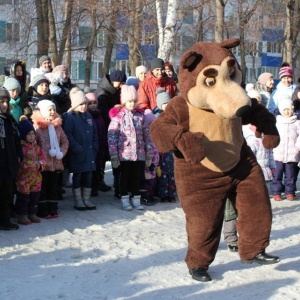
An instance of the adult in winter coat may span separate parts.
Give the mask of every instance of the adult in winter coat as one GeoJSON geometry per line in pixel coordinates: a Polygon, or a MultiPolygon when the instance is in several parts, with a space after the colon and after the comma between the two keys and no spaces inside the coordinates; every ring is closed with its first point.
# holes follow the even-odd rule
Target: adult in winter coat
{"type": "Polygon", "coordinates": [[[266,107],[268,107],[272,91],[273,91],[274,87],[274,78],[273,74],[265,72],[266,73],[262,73],[258,78],[258,80],[255,85],[255,90],[256,90],[260,93],[261,97],[261,103],[266,107]]]}

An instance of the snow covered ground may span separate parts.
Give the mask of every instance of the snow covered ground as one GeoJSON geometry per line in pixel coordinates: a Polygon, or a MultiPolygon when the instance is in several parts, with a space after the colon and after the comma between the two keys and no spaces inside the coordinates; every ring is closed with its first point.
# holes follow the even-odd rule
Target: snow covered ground
{"type": "MultiPolygon", "coordinates": [[[[195,282],[188,273],[184,260],[186,249],[186,236],[184,215],[179,203],[161,203],[151,207],[146,207],[145,211],[122,211],[119,200],[113,199],[113,192],[103,193],[97,198],[92,198],[98,210],[79,212],[73,209],[71,189],[66,189],[64,200],[59,202],[60,218],[41,221],[42,223],[23,226],[17,231],[0,231],[0,299],[10,300],[65,299],[79,300],[102,299],[173,299],[300,299],[300,201],[292,201],[272,202],[274,216],[271,243],[267,249],[269,253],[280,256],[281,260],[278,264],[266,266],[240,264],[238,255],[228,251],[222,238],[216,258],[208,271],[214,280],[207,283],[195,282]]],[[[106,175],[106,182],[112,185],[111,170],[106,175]]]]}

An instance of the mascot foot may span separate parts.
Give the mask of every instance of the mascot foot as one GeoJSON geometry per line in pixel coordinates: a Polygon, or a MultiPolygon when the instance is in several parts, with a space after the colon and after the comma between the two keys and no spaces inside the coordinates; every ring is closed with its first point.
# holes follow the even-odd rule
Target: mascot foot
{"type": "Polygon", "coordinates": [[[280,261],[279,257],[277,256],[273,256],[266,253],[265,252],[265,251],[260,252],[257,256],[252,259],[248,260],[241,260],[242,263],[246,264],[250,264],[254,262],[255,262],[262,265],[273,264],[274,264],[280,261]]]}
{"type": "Polygon", "coordinates": [[[210,276],[207,272],[206,268],[200,268],[196,269],[191,269],[189,270],[189,274],[191,275],[194,280],[205,282],[210,281],[212,280],[210,276]]]}

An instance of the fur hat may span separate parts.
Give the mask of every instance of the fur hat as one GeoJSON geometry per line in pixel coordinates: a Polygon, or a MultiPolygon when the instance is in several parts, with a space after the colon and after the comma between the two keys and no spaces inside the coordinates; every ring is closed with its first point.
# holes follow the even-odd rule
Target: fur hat
{"type": "Polygon", "coordinates": [[[136,89],[136,91],[139,87],[139,80],[135,77],[131,76],[129,77],[128,77],[126,81],[126,85],[130,86],[134,86],[136,89]]]}
{"type": "Polygon", "coordinates": [[[9,101],[10,99],[11,98],[9,93],[5,87],[0,87],[0,99],[5,98],[9,101]]]}
{"type": "Polygon", "coordinates": [[[80,88],[76,87],[75,87],[71,89],[69,94],[71,102],[71,108],[67,111],[71,111],[73,110],[82,104],[87,102],[87,101],[86,97],[84,93],[80,88]]]}
{"type": "Polygon", "coordinates": [[[282,67],[279,72],[279,77],[280,79],[285,76],[288,76],[293,78],[293,71],[291,67],[287,66],[283,67],[282,67]]]}
{"type": "Polygon", "coordinates": [[[121,88],[121,104],[125,104],[127,101],[136,100],[138,99],[138,95],[136,90],[134,86],[123,85],[121,88]]]}
{"type": "Polygon", "coordinates": [[[44,76],[46,75],[39,74],[41,75],[36,75],[36,76],[32,78],[30,85],[31,86],[33,87],[36,92],[38,85],[40,85],[42,83],[48,83],[48,85],[50,84],[49,80],[44,76]]]}
{"type": "Polygon", "coordinates": [[[160,58],[156,58],[152,60],[150,64],[151,66],[151,71],[152,71],[157,68],[159,68],[164,69],[165,65],[164,67],[164,61],[160,58]]]}
{"type": "Polygon", "coordinates": [[[261,102],[261,95],[257,90],[253,89],[248,92],[247,93],[250,98],[254,98],[259,102],[261,102]]]}
{"type": "Polygon", "coordinates": [[[69,73],[69,72],[68,68],[64,65],[59,65],[55,67],[52,72],[54,73],[59,72],[64,72],[62,71],[69,73]]]}
{"type": "Polygon", "coordinates": [[[30,131],[34,131],[35,132],[33,125],[27,118],[27,117],[23,115],[23,116],[20,117],[20,120],[18,124],[20,136],[22,140],[26,141],[26,137],[30,131]]]}
{"type": "Polygon", "coordinates": [[[279,100],[278,108],[280,112],[280,114],[282,114],[284,110],[288,108],[289,109],[293,111],[294,110],[294,106],[292,101],[290,97],[288,95],[284,95],[280,101],[279,100]]]}
{"type": "Polygon", "coordinates": [[[21,90],[21,86],[18,80],[12,77],[7,77],[4,83],[3,87],[5,87],[8,91],[17,89],[20,93],[21,90]]]}
{"type": "Polygon", "coordinates": [[[95,94],[90,92],[91,93],[86,93],[85,96],[88,103],[94,101],[98,104],[98,100],[95,94]]]}
{"type": "Polygon", "coordinates": [[[162,105],[168,103],[170,100],[170,95],[161,87],[156,90],[156,96],[157,94],[156,98],[157,106],[159,109],[162,109],[162,105]]]}
{"type": "Polygon", "coordinates": [[[39,60],[39,65],[41,66],[44,61],[51,61],[51,58],[49,56],[45,55],[44,55],[40,57],[39,60]]]}
{"type": "Polygon", "coordinates": [[[136,73],[135,71],[136,77],[137,78],[139,78],[139,75],[142,73],[147,73],[147,68],[145,66],[141,65],[142,66],[137,66],[136,69],[136,73]]]}
{"type": "Polygon", "coordinates": [[[126,74],[123,71],[119,70],[115,70],[111,72],[110,77],[111,82],[115,81],[116,82],[123,82],[125,83],[127,78],[126,74]]]}
{"type": "Polygon", "coordinates": [[[47,108],[50,106],[54,106],[56,109],[56,107],[55,103],[49,100],[42,100],[37,103],[37,106],[42,116],[45,118],[45,116],[47,112],[47,108]]]}
{"type": "Polygon", "coordinates": [[[260,74],[260,76],[258,78],[258,83],[265,85],[270,78],[273,77],[274,77],[273,74],[265,72],[265,73],[260,74]]]}

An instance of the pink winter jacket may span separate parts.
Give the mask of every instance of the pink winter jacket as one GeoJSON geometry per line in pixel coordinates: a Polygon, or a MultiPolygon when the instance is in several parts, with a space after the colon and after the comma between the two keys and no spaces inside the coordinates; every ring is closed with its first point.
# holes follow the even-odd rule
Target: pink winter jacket
{"type": "Polygon", "coordinates": [[[45,120],[38,110],[35,111],[33,111],[32,119],[34,124],[34,127],[36,131],[36,138],[37,142],[45,152],[47,156],[46,163],[45,167],[43,171],[63,171],[64,167],[62,161],[62,159],[58,159],[49,155],[50,146],[50,142],[48,130],[48,125],[51,124],[54,126],[56,133],[60,149],[64,156],[66,155],[69,146],[69,142],[61,126],[62,122],[61,118],[57,113],[54,120],[50,122],[50,121],[45,120]]]}
{"type": "Polygon", "coordinates": [[[135,109],[131,111],[125,108],[119,108],[115,107],[110,110],[109,114],[111,121],[108,130],[108,140],[109,152],[111,156],[117,155],[121,161],[146,161],[146,155],[151,156],[153,155],[154,146],[150,138],[149,130],[149,126],[145,126],[144,121],[144,112],[140,109],[135,109]]]}

